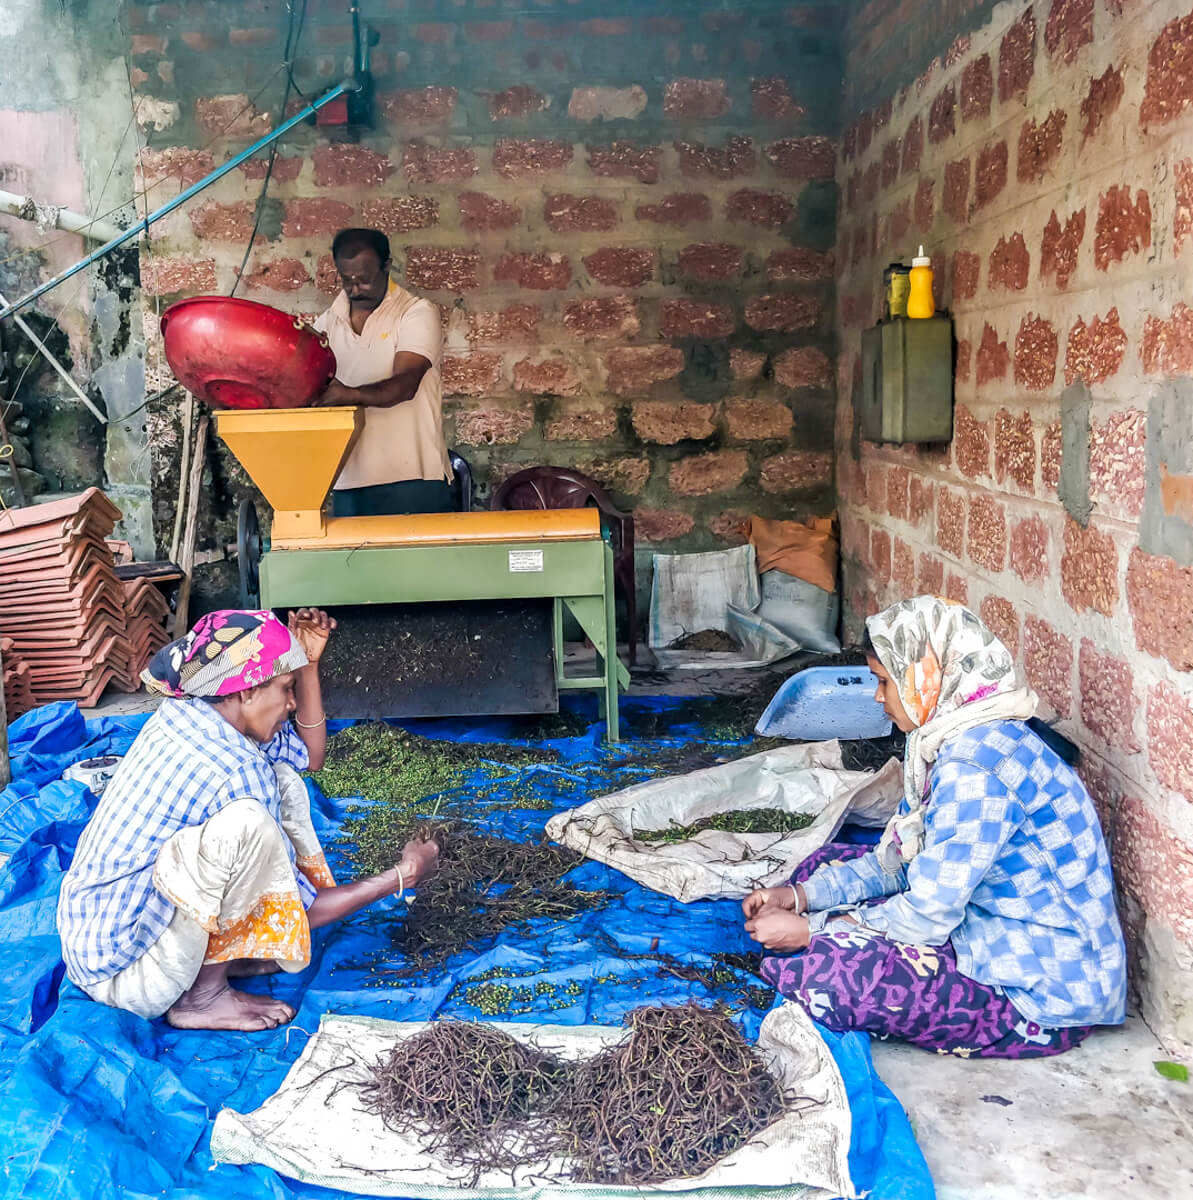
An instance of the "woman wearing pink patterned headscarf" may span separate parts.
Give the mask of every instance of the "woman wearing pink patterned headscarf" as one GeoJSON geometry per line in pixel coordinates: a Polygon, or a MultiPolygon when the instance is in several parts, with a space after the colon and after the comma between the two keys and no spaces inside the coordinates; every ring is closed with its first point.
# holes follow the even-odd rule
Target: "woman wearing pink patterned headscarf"
{"type": "Polygon", "coordinates": [[[111,780],[82,836],[59,895],[58,922],[68,977],[95,1000],[148,1018],[161,1015],[178,1028],[265,1030],[293,1019],[294,1009],[277,999],[233,989],[230,977],[301,969],[310,961],[310,931],[416,883],[435,868],[438,852],[434,842],[410,842],[389,872],[337,887],[311,823],[308,792],[297,771],[322,765],[326,732],[317,665],[335,623],[325,613],[304,608],[284,623],[270,612],[226,610],[207,615],[184,637],[162,648],[142,675],[149,687],[167,697],[142,730],[111,780]]]}
{"type": "Polygon", "coordinates": [[[1038,699],[1019,679],[1009,650],[969,609],[939,597],[922,596],[901,602],[868,619],[865,649],[878,682],[875,698],[907,737],[903,799],[876,848],[828,845],[801,864],[786,887],[760,889],[743,901],[747,931],[764,946],[763,976],[829,1028],[861,1030],[962,1056],[1019,1058],[1056,1054],[1081,1042],[1095,1024],[1121,1024],[1125,1010],[1125,951],[1117,914],[1109,859],[1092,801],[1078,777],[1028,725],[1038,699]]]}

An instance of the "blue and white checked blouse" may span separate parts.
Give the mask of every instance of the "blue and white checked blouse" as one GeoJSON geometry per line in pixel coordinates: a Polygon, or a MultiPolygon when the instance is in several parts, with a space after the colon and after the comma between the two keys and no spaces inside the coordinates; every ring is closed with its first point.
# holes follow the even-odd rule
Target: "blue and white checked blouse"
{"type": "MultiPolygon", "coordinates": [[[[166,699],[142,729],[112,778],[82,835],[60,891],[57,918],[67,975],[76,985],[87,986],[111,977],[141,957],[163,933],[175,909],[153,886],[153,869],[162,846],[177,830],[202,823],[235,799],[252,798],[261,803],[281,826],[280,795],[273,762],[282,762],[302,771],[309,764],[306,747],[289,724],[265,748],[243,736],[205,701],[166,699]]],[[[315,889],[296,867],[295,878],[305,907],[314,900],[315,889]]],[[[296,853],[286,838],[292,864],[296,853]]]]}
{"type": "Polygon", "coordinates": [[[984,984],[1001,988],[1023,1016],[1048,1028],[1120,1023],[1124,1019],[1126,986],[1125,948],[1115,905],[1111,865],[1093,803],[1077,775],[1020,721],[1001,721],[968,730],[943,747],[931,773],[923,851],[895,875],[885,874],[874,854],[820,867],[804,885],[810,912],[841,908],[884,894],[892,898],[856,913],[865,926],[899,942],[936,946],[951,940],[961,973],[984,984]]]}

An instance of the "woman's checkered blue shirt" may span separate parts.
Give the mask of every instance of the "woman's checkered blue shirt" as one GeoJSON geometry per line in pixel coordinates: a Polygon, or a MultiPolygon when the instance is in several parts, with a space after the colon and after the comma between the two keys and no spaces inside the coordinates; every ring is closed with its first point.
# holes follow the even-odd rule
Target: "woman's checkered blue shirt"
{"type": "Polygon", "coordinates": [[[885,895],[891,898],[858,913],[865,925],[899,942],[936,946],[951,940],[961,972],[982,983],[1001,988],[1026,1019],[1051,1027],[1120,1023],[1125,1016],[1126,954],[1116,909],[1110,860],[1092,799],[1075,773],[1020,721],[1002,721],[970,729],[942,748],[931,774],[923,851],[896,875],[885,874],[874,853],[855,860],[823,866],[804,885],[810,911],[822,911],[885,895]]]}
{"type": "MultiPolygon", "coordinates": [[[[280,761],[302,771],[308,764],[306,748],[290,724],[265,748],[242,735],[206,701],[166,699],[146,724],[115,773],[81,837],[60,892],[57,920],[68,978],[82,987],[110,978],[139,958],[165,932],[175,908],[153,885],[153,869],[164,842],[180,829],[202,823],[234,799],[255,798],[280,823],[280,796],[273,764],[280,761]]],[[[296,867],[296,881],[305,905],[313,901],[315,890],[296,867]]],[[[293,864],[295,852],[286,838],[293,864]]]]}

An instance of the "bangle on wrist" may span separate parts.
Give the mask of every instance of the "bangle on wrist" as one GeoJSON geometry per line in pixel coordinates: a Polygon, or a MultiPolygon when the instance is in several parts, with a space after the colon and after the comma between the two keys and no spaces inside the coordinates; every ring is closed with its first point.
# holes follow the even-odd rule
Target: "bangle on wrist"
{"type": "Polygon", "coordinates": [[[325,714],[321,715],[319,719],[313,722],[308,723],[301,720],[295,712],[294,718],[295,724],[301,728],[316,728],[325,724],[327,719],[325,714]]]}
{"type": "Polygon", "coordinates": [[[399,865],[394,867],[397,874],[399,885],[399,889],[396,895],[396,899],[402,899],[405,892],[405,884],[402,870],[399,865]]]}
{"type": "Polygon", "coordinates": [[[793,884],[787,885],[790,887],[793,893],[795,910],[798,914],[800,903],[800,898],[797,885],[793,884]]]}

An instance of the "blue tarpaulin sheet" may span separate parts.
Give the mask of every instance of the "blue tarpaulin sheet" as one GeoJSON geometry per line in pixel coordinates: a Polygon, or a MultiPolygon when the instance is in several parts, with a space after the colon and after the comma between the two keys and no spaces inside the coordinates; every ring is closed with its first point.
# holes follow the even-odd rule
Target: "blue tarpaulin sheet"
{"type": "MultiPolygon", "coordinates": [[[[84,721],[75,706],[60,704],[29,712],[9,729],[14,782],[0,794],[0,852],[11,855],[0,874],[0,1195],[41,1200],[137,1200],[141,1197],[308,1200],[346,1195],[286,1179],[266,1168],[214,1165],[208,1149],[212,1120],[221,1106],[250,1111],[274,1091],[326,1011],[408,1021],[443,1015],[480,1018],[464,994],[469,979],[498,968],[522,1001],[506,1019],[572,1024],[619,1024],[626,1011],[646,1003],[731,1000],[747,1035],[755,1036],[764,1011],[749,1006],[738,984],[721,995],[699,983],[659,975],[656,964],[632,956],[660,950],[695,963],[708,963],[710,953],[756,950],[744,935],[737,901],[674,902],[598,864],[584,863],[571,876],[577,884],[615,892],[609,905],[562,922],[542,921],[521,932],[506,932],[484,953],[457,955],[438,974],[408,981],[385,976],[387,931],[402,907],[390,899],[314,936],[312,965],[301,974],[244,981],[245,988],[277,994],[298,1010],[289,1028],[250,1034],[184,1032],[94,1003],[64,979],[54,915],[59,884],[95,800],[80,783],[58,782],[63,768],[83,758],[125,752],[146,717],[84,721]],[[533,984],[545,978],[557,986],[536,996],[533,984]]],[[[931,1178],[901,1106],[873,1069],[867,1037],[822,1031],[846,1084],[854,1120],[849,1163],[855,1186],[877,1200],[933,1200],[931,1178]]],[[[490,831],[515,838],[537,836],[550,814],[587,800],[586,775],[599,761],[606,773],[617,751],[601,750],[599,722],[585,736],[546,742],[561,754],[558,765],[528,767],[536,795],[553,801],[553,809],[514,810],[490,784],[476,814],[490,831]]],[[[508,723],[410,722],[419,733],[459,740],[492,741],[508,737],[508,723]]],[[[312,784],[312,808],[317,830],[330,850],[348,801],[325,797],[312,784]]],[[[668,705],[666,700],[629,699],[624,706],[632,724],[634,710],[668,705]]]]}

